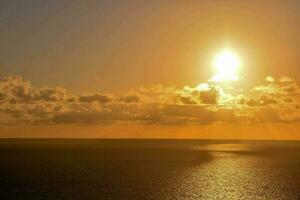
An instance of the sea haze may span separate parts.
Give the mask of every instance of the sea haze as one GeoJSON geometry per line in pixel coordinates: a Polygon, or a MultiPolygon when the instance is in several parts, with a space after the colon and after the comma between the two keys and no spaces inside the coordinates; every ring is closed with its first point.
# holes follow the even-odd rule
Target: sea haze
{"type": "Polygon", "coordinates": [[[176,140],[115,140],[81,139],[1,139],[0,144],[0,199],[132,199],[253,199],[283,199],[292,200],[300,199],[300,142],[266,141],[176,140]]]}

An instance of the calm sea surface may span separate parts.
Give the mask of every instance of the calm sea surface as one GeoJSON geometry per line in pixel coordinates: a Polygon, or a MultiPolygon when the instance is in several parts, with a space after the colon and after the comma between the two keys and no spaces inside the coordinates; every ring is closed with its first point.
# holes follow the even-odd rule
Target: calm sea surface
{"type": "Polygon", "coordinates": [[[186,199],[266,199],[271,200],[280,199],[293,200],[300,199],[300,142],[242,141],[173,140],[83,140],[79,139],[73,140],[0,140],[0,199],[31,199],[81,199],[85,200],[94,199],[186,199]]]}

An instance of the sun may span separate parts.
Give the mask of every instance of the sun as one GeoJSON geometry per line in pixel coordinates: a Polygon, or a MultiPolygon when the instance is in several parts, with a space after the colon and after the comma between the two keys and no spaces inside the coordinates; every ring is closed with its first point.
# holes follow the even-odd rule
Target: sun
{"type": "Polygon", "coordinates": [[[224,49],[216,55],[213,61],[213,66],[216,73],[212,78],[211,80],[215,82],[220,82],[237,81],[239,80],[238,71],[238,70],[240,66],[240,59],[238,55],[233,51],[230,49],[224,49]]]}

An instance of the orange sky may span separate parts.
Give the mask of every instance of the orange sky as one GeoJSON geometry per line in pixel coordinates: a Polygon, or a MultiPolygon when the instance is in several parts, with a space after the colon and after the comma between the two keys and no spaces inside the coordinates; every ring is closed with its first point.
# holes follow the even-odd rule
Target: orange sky
{"type": "Polygon", "coordinates": [[[299,139],[300,99],[299,78],[300,16],[299,12],[300,4],[297,0],[209,1],[91,1],[65,1],[21,2],[13,0],[0,2],[0,94],[0,137],[153,137],[273,139],[299,139]],[[240,58],[242,63],[239,71],[240,81],[227,83],[215,83],[210,81],[215,74],[212,64],[215,55],[225,48],[231,48],[240,58]],[[199,84],[207,88],[199,88],[199,84]]]}

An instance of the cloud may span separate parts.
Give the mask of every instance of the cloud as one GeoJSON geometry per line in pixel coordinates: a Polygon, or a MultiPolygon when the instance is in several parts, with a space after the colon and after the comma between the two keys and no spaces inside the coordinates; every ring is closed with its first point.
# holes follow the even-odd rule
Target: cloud
{"type": "Polygon", "coordinates": [[[267,82],[274,82],[276,80],[271,76],[267,76],[266,79],[267,82]]]}
{"type": "Polygon", "coordinates": [[[66,89],[58,87],[56,88],[51,88],[47,87],[37,88],[32,87],[30,82],[26,80],[19,76],[7,76],[9,77],[4,77],[0,83],[0,99],[8,98],[10,101],[16,103],[16,102],[23,103],[28,103],[36,101],[64,101],[71,96],[66,89]]]}
{"type": "Polygon", "coordinates": [[[28,81],[19,76],[6,76],[0,82],[0,124],[103,124],[122,123],[154,125],[205,125],[221,123],[292,123],[300,121],[300,92],[298,84],[290,78],[285,76],[284,81],[267,78],[263,83],[249,90],[240,90],[214,83],[202,83],[195,87],[186,86],[182,88],[168,87],[160,85],[155,85],[147,87],[142,87],[128,92],[123,95],[106,94],[98,92],[80,95],[73,94],[66,89],[61,87],[35,87],[28,81]]]}
{"type": "Polygon", "coordinates": [[[283,77],[278,81],[285,83],[290,83],[295,81],[291,78],[286,76],[284,77],[283,77]]]}
{"type": "Polygon", "coordinates": [[[136,103],[140,102],[140,97],[138,95],[134,94],[128,94],[130,95],[126,95],[119,98],[119,101],[126,103],[136,103]]]}
{"type": "Polygon", "coordinates": [[[6,95],[5,94],[1,92],[0,95],[0,101],[5,99],[6,95]]]}
{"type": "Polygon", "coordinates": [[[264,94],[254,98],[248,98],[244,97],[244,96],[239,99],[239,103],[242,104],[247,105],[253,107],[258,107],[265,106],[273,104],[274,105],[279,103],[277,99],[270,95],[266,95],[264,94]]]}
{"type": "Polygon", "coordinates": [[[179,96],[180,101],[184,104],[192,105],[197,104],[197,102],[193,100],[193,98],[189,96],[179,96]]]}
{"type": "Polygon", "coordinates": [[[30,96],[31,86],[30,82],[23,79],[22,77],[18,76],[7,76],[2,79],[0,88],[1,92],[2,93],[3,93],[10,98],[13,98],[20,101],[25,102],[23,101],[28,101],[30,100],[30,96]]]}
{"type": "Polygon", "coordinates": [[[96,93],[97,94],[87,94],[83,95],[78,98],[80,102],[87,103],[95,102],[104,103],[108,103],[112,101],[112,97],[111,97],[108,95],[96,93]]]}
{"type": "Polygon", "coordinates": [[[102,112],[96,111],[89,112],[85,111],[82,112],[70,111],[69,112],[59,113],[51,118],[51,121],[55,123],[77,123],[82,124],[99,123],[104,121],[108,121],[110,120],[109,113],[102,112]]]}
{"type": "Polygon", "coordinates": [[[33,100],[42,101],[64,101],[71,97],[68,93],[66,89],[58,87],[59,88],[51,88],[46,87],[39,89],[34,92],[31,96],[32,101],[33,100]]]}
{"type": "Polygon", "coordinates": [[[209,88],[208,90],[200,91],[200,98],[201,102],[205,103],[206,104],[217,104],[218,99],[219,95],[219,94],[218,90],[214,87],[209,88]]]}

